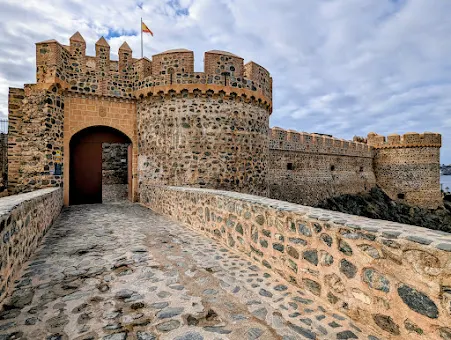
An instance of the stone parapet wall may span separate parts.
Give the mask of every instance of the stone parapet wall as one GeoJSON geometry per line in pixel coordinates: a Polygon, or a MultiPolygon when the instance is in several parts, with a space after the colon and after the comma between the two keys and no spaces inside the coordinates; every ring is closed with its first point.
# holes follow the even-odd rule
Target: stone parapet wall
{"type": "Polygon", "coordinates": [[[330,154],[319,154],[301,151],[294,151],[270,149],[268,165],[268,197],[301,204],[314,206],[330,198],[346,194],[358,194],[368,192],[377,185],[373,169],[373,158],[330,154]]]}
{"type": "Polygon", "coordinates": [[[451,320],[451,234],[391,222],[369,219],[255,196],[223,191],[177,187],[143,186],[141,190],[141,203],[154,210],[204,233],[245,254],[297,285],[323,299],[325,305],[329,304],[356,320],[367,325],[380,335],[381,339],[408,339],[449,340],[451,320]]]}
{"type": "Polygon", "coordinates": [[[268,194],[270,198],[278,199],[301,204],[315,205],[329,198],[346,194],[357,194],[367,192],[377,184],[373,169],[373,151],[372,147],[364,143],[343,140],[323,135],[285,130],[275,127],[269,130],[268,194]]]}
{"type": "Polygon", "coordinates": [[[340,155],[364,157],[369,158],[373,158],[373,151],[371,146],[365,143],[344,140],[325,135],[287,130],[276,127],[269,129],[270,142],[269,146],[270,150],[275,150],[298,151],[306,153],[333,155],[340,155]]]}
{"type": "Polygon", "coordinates": [[[1,264],[0,271],[1,275],[0,288],[0,304],[12,289],[14,281],[17,278],[23,264],[33,253],[38,246],[42,238],[53,222],[59,214],[63,205],[63,197],[61,188],[48,188],[26,193],[0,198],[0,248],[1,264]]]}

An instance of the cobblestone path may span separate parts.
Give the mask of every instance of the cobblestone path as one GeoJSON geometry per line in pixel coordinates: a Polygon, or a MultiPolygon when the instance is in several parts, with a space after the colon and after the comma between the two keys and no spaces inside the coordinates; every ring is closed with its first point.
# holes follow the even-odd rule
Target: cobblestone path
{"type": "Polygon", "coordinates": [[[265,268],[251,262],[244,255],[234,253],[218,243],[138,205],[125,203],[71,207],[64,210],[45,238],[41,247],[27,264],[12,296],[6,303],[0,315],[0,339],[45,339],[49,340],[68,339],[106,339],[110,340],[137,339],[141,340],[160,339],[195,340],[204,339],[371,339],[378,338],[366,335],[345,316],[325,309],[311,296],[270,273],[265,268]]]}

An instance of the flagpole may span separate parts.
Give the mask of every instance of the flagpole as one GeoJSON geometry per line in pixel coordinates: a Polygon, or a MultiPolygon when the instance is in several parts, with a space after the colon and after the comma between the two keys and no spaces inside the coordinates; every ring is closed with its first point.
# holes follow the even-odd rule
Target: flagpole
{"type": "Polygon", "coordinates": [[[143,58],[143,33],[142,24],[143,20],[142,22],[142,16],[141,19],[141,23],[140,27],[141,35],[141,58],[143,58]]]}

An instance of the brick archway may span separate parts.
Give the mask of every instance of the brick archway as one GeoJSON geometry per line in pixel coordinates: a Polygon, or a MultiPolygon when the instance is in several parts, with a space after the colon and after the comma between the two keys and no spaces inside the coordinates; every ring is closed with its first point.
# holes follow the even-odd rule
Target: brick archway
{"type": "MultiPolygon", "coordinates": [[[[132,140],[119,130],[105,126],[93,126],[84,129],[73,135],[70,141],[69,146],[70,161],[68,170],[69,172],[69,205],[82,204],[100,203],[104,202],[106,193],[111,190],[116,190],[119,188],[126,191],[119,196],[123,199],[127,197],[131,198],[132,183],[130,174],[132,166],[131,158],[128,154],[132,155],[132,140]],[[113,184],[104,180],[109,178],[110,172],[105,170],[105,156],[109,154],[112,150],[115,151],[120,149],[121,155],[113,154],[112,158],[120,156],[125,159],[117,159],[115,165],[119,165],[113,172],[117,172],[120,181],[113,184]]],[[[114,159],[108,159],[108,163],[114,159]]]]}
{"type": "Polygon", "coordinates": [[[128,153],[131,164],[129,168],[129,177],[131,177],[130,192],[129,199],[135,202],[137,195],[137,170],[138,152],[136,134],[136,106],[134,100],[128,99],[106,98],[90,95],[68,94],[65,100],[64,133],[64,169],[63,173],[64,177],[64,204],[69,206],[70,168],[70,141],[76,134],[85,129],[93,127],[100,126],[112,128],[127,136],[131,142],[131,149],[128,153]]]}

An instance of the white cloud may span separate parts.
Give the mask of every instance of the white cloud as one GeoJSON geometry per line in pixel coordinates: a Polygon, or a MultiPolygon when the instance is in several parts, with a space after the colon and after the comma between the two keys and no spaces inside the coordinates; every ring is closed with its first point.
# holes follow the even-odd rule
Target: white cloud
{"type": "Polygon", "coordinates": [[[0,113],[7,114],[7,87],[35,82],[34,42],[54,38],[65,44],[74,32],[79,30],[87,41],[89,54],[94,54],[94,44],[101,35],[109,35],[112,54],[116,56],[118,47],[125,39],[139,57],[140,49],[139,22],[140,16],[155,33],[155,37],[145,36],[145,52],[147,56],[172,48],[184,47],[194,50],[196,70],[202,70],[203,52],[212,49],[228,50],[248,60],[253,60],[267,68],[274,78],[274,111],[270,121],[272,125],[304,131],[327,133],[346,138],[374,131],[381,134],[430,131],[443,133],[442,162],[451,163],[451,126],[449,115],[451,108],[451,45],[448,40],[451,35],[451,2],[423,0],[140,0],[133,1],[28,0],[3,0],[0,5],[0,113]]]}

